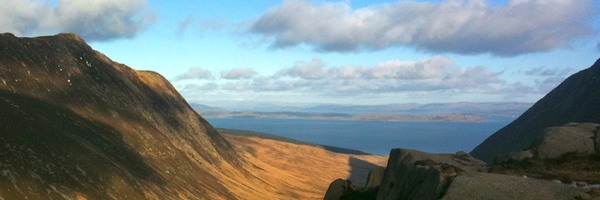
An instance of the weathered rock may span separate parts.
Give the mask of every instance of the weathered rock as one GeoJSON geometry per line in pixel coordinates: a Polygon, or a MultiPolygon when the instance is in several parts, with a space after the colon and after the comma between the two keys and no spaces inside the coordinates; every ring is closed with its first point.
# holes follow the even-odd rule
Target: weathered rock
{"type": "Polygon", "coordinates": [[[594,140],[595,133],[600,126],[600,124],[590,123],[569,123],[563,126],[547,128],[543,136],[530,146],[528,150],[503,156],[498,157],[491,168],[490,172],[494,173],[518,175],[519,174],[529,174],[535,177],[551,180],[554,179],[566,182],[570,182],[574,180],[582,180],[592,182],[596,182],[600,181],[600,158],[596,154],[594,140]]]}
{"type": "Polygon", "coordinates": [[[341,199],[344,195],[346,195],[355,191],[355,188],[350,181],[342,179],[337,179],[331,183],[325,195],[324,200],[337,200],[341,199]]]}
{"type": "Polygon", "coordinates": [[[539,141],[533,144],[532,148],[536,149],[536,156],[540,159],[557,159],[568,153],[574,153],[581,156],[592,155],[596,153],[594,142],[594,133],[600,125],[600,124],[586,123],[571,123],[564,126],[547,128],[539,141]]]}
{"type": "MultiPolygon", "coordinates": [[[[472,157],[464,152],[458,152],[454,154],[430,154],[414,150],[398,149],[392,149],[382,182],[377,193],[376,199],[380,200],[387,199],[400,199],[431,200],[438,199],[451,200],[474,199],[514,200],[527,199],[535,200],[556,199],[588,199],[598,196],[582,188],[573,187],[567,184],[531,178],[527,176],[521,176],[486,173],[485,163],[472,157]]],[[[367,192],[357,190],[350,185],[348,181],[336,180],[330,187],[327,193],[326,199],[373,199],[374,195],[365,195],[367,192]],[[329,198],[331,194],[339,194],[335,198],[329,198]]],[[[525,152],[523,156],[515,156],[530,158],[532,152],[525,152]]]]}
{"type": "Polygon", "coordinates": [[[549,181],[521,177],[487,173],[469,172],[462,172],[459,176],[455,177],[447,190],[445,195],[440,199],[445,200],[463,200],[467,199],[488,200],[519,200],[523,199],[534,200],[563,199],[573,199],[578,196],[585,195],[585,191],[565,184],[560,184],[549,181]]]}
{"type": "Polygon", "coordinates": [[[349,180],[337,179],[330,184],[325,195],[324,200],[356,200],[375,199],[384,175],[385,169],[384,167],[374,167],[369,170],[369,173],[364,187],[355,185],[349,180]]]}
{"type": "Polygon", "coordinates": [[[385,168],[383,167],[375,167],[370,170],[369,173],[365,186],[365,188],[374,188],[380,186],[381,183],[383,179],[385,171],[385,168]]]}
{"type": "Polygon", "coordinates": [[[495,164],[514,163],[518,163],[525,162],[534,158],[535,154],[536,153],[532,150],[525,150],[520,152],[508,154],[497,157],[494,161],[495,164]]]}
{"type": "Polygon", "coordinates": [[[414,150],[398,149],[392,149],[390,157],[385,172],[384,178],[381,184],[380,189],[377,195],[377,199],[437,199],[443,196],[452,179],[457,176],[459,172],[467,170],[472,171],[481,171],[484,167],[484,163],[473,158],[467,154],[463,153],[459,153],[455,155],[449,154],[430,154],[414,150]]]}

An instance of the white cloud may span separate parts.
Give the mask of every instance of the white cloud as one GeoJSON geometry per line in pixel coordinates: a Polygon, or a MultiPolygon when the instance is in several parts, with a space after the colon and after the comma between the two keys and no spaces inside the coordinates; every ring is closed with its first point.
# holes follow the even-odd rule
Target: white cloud
{"type": "Polygon", "coordinates": [[[486,4],[485,0],[446,0],[439,3],[408,1],[401,1],[352,10],[349,1],[316,4],[303,0],[286,0],[280,5],[269,10],[251,25],[249,31],[274,39],[273,47],[287,47],[302,44],[309,44],[321,51],[355,51],[380,49],[398,46],[410,46],[418,49],[436,52],[451,52],[463,54],[475,54],[488,53],[504,56],[510,56],[535,52],[541,52],[568,46],[573,39],[590,35],[596,32],[588,23],[598,11],[594,9],[592,0],[513,0],[501,7],[492,7],[486,4]]]}
{"type": "MultiPolygon", "coordinates": [[[[209,92],[233,96],[239,95],[248,96],[275,96],[280,95],[283,100],[286,96],[291,98],[304,97],[308,99],[328,99],[345,98],[356,99],[401,96],[405,98],[417,97],[431,101],[469,100],[475,97],[489,101],[505,99],[521,101],[530,101],[535,100],[555,87],[569,75],[570,69],[564,69],[544,67],[520,71],[516,74],[508,75],[501,71],[493,71],[483,66],[460,66],[452,58],[445,56],[435,56],[416,61],[392,60],[385,61],[369,66],[328,66],[320,58],[315,58],[307,62],[298,62],[293,65],[271,74],[260,74],[249,68],[241,68],[221,72],[221,76],[215,78],[210,71],[197,68],[193,68],[178,77],[176,81],[194,79],[195,85],[184,88],[183,94],[203,94],[209,92]],[[509,76],[522,76],[531,81],[523,82],[510,81],[509,76]]],[[[401,99],[405,102],[411,100],[401,99]]]]}
{"type": "Polygon", "coordinates": [[[571,68],[559,69],[561,68],[553,68],[543,66],[539,67],[526,71],[525,70],[525,75],[531,76],[529,78],[535,81],[536,87],[536,92],[540,93],[544,93],[544,94],[549,92],[565,80],[568,75],[572,74],[573,69],[571,68]]]}
{"type": "Polygon", "coordinates": [[[257,73],[254,69],[250,68],[236,68],[238,69],[234,69],[226,71],[222,71],[221,74],[221,78],[226,79],[248,79],[253,77],[258,74],[257,73]]]}
{"type": "Polygon", "coordinates": [[[132,0],[128,1],[116,0],[89,0],[85,1],[75,0],[57,0],[56,6],[52,6],[46,2],[41,0],[0,0],[0,5],[6,5],[0,7],[0,32],[11,32],[17,35],[28,35],[51,34],[61,32],[73,32],[78,34],[88,40],[108,40],[118,38],[126,38],[134,36],[154,20],[154,14],[146,10],[146,0],[132,0]]]}
{"type": "Polygon", "coordinates": [[[533,76],[539,76],[543,77],[554,76],[563,76],[570,73],[573,70],[570,68],[562,69],[556,68],[539,67],[532,69],[525,72],[526,75],[533,76]]]}
{"type": "Polygon", "coordinates": [[[213,82],[209,82],[211,83],[199,84],[190,84],[186,85],[183,87],[183,91],[188,92],[206,92],[217,91],[219,88],[218,84],[217,84],[213,82]]]}
{"type": "Polygon", "coordinates": [[[179,80],[194,80],[192,79],[201,80],[209,80],[214,79],[214,77],[210,71],[208,70],[196,67],[195,68],[191,68],[186,72],[177,76],[174,80],[178,81],[179,80]]]}
{"type": "Polygon", "coordinates": [[[540,80],[536,80],[536,83],[538,87],[538,91],[541,93],[547,93],[551,91],[551,90],[555,88],[566,79],[565,77],[561,76],[551,76],[547,77],[544,77],[546,78],[540,80]]]}
{"type": "Polygon", "coordinates": [[[300,62],[296,63],[293,67],[285,69],[279,71],[275,76],[281,77],[286,76],[299,78],[304,79],[321,79],[326,77],[330,73],[328,69],[325,68],[325,64],[319,59],[314,58],[310,63],[300,62]]]}
{"type": "MultiPolygon", "coordinates": [[[[504,83],[498,78],[501,73],[494,72],[482,67],[461,67],[456,65],[451,58],[443,56],[438,56],[416,61],[401,61],[395,60],[382,62],[373,66],[349,66],[335,67],[327,66],[318,57],[308,62],[299,62],[292,66],[281,70],[272,75],[257,75],[254,70],[246,69],[240,69],[222,72],[220,84],[224,90],[233,91],[271,92],[276,91],[287,91],[303,93],[340,95],[353,94],[386,93],[396,93],[420,91],[433,91],[446,90],[459,91],[488,90],[504,83]],[[248,73],[252,76],[243,76],[248,73]]],[[[200,77],[207,78],[210,72],[195,68],[177,78],[177,80],[188,79],[200,77]]]]}

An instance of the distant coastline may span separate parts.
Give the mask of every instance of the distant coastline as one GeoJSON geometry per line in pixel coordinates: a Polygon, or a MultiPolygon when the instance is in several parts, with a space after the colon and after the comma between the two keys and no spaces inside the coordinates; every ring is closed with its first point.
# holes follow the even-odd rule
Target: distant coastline
{"type": "Polygon", "coordinates": [[[195,103],[189,104],[205,118],[213,118],[217,119],[228,118],[260,118],[283,119],[331,120],[377,121],[400,122],[477,122],[496,121],[513,120],[530,107],[531,103],[505,102],[490,102],[486,103],[468,102],[460,103],[412,104],[365,105],[337,105],[333,104],[327,105],[298,106],[286,105],[281,105],[269,103],[257,103],[254,106],[238,107],[242,105],[230,106],[224,108],[195,103]]]}
{"type": "Polygon", "coordinates": [[[284,119],[299,119],[322,120],[350,120],[373,121],[407,122],[480,122],[487,121],[487,119],[481,117],[469,115],[451,113],[431,114],[351,114],[329,113],[314,113],[292,112],[223,112],[221,113],[200,113],[207,118],[261,118],[284,119]]]}

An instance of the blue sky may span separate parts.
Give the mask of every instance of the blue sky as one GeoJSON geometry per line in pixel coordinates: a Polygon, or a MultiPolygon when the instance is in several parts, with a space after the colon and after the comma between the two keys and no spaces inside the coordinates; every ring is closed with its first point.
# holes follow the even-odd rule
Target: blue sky
{"type": "Polygon", "coordinates": [[[297,0],[225,1],[93,0],[89,1],[67,0],[0,0],[0,4],[13,6],[0,8],[0,32],[11,32],[21,36],[32,36],[71,32],[79,33],[94,48],[114,60],[136,69],[157,71],[172,82],[188,101],[218,106],[262,102],[294,104],[328,103],[351,104],[425,103],[440,102],[535,102],[569,75],[590,66],[600,55],[600,2],[591,0],[512,0],[490,1],[481,0],[391,1],[353,1],[297,0]]]}

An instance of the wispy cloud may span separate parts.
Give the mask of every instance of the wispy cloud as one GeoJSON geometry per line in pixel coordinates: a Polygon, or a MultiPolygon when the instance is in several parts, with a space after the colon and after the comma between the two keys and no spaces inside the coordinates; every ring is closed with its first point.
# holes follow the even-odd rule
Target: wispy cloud
{"type": "Polygon", "coordinates": [[[239,68],[230,70],[226,71],[222,71],[221,74],[221,78],[226,79],[249,79],[257,75],[257,73],[254,69],[250,68],[239,68]]]}
{"type": "Polygon", "coordinates": [[[176,32],[177,36],[181,36],[187,31],[190,26],[190,25],[194,20],[194,16],[190,15],[188,15],[179,25],[176,32]]]}
{"type": "Polygon", "coordinates": [[[227,19],[220,17],[211,17],[213,18],[208,18],[202,21],[200,25],[201,32],[202,31],[218,31],[223,29],[229,26],[229,21],[228,23],[227,19]]]}
{"type": "Polygon", "coordinates": [[[52,6],[45,1],[39,0],[0,0],[0,22],[0,32],[10,32],[20,35],[28,35],[45,34],[63,32],[73,32],[78,34],[88,40],[108,40],[118,38],[125,38],[132,37],[142,30],[149,24],[154,21],[154,14],[146,9],[147,0],[114,1],[116,0],[93,0],[89,1],[71,0],[57,0],[56,6],[52,6]]]}
{"type": "Polygon", "coordinates": [[[533,90],[538,93],[545,93],[549,92],[565,80],[567,76],[571,74],[573,70],[572,68],[554,68],[545,66],[541,66],[527,71],[525,71],[525,75],[530,76],[530,79],[534,80],[536,86],[533,90]]]}
{"type": "Polygon", "coordinates": [[[209,82],[211,83],[199,84],[189,84],[184,86],[183,89],[183,90],[187,91],[204,92],[208,92],[215,91],[219,89],[219,86],[215,83],[209,82]]]}
{"type": "Polygon", "coordinates": [[[297,62],[293,67],[284,69],[279,71],[276,75],[278,77],[289,77],[296,78],[313,80],[326,78],[327,76],[331,74],[330,69],[326,68],[324,63],[319,59],[313,59],[310,63],[301,62],[297,62]]]}
{"type": "Polygon", "coordinates": [[[174,80],[195,80],[193,79],[200,80],[209,80],[214,79],[214,77],[210,71],[208,70],[196,67],[195,68],[191,68],[186,72],[177,76],[176,76],[174,80]]]}
{"type": "Polygon", "coordinates": [[[317,50],[344,52],[382,49],[398,46],[408,46],[432,52],[449,52],[463,54],[482,54],[487,53],[503,56],[511,56],[535,52],[541,52],[568,46],[573,39],[591,35],[596,32],[588,23],[598,11],[593,6],[593,0],[511,0],[506,5],[493,7],[489,5],[483,0],[447,0],[436,3],[409,1],[400,1],[357,9],[353,9],[348,1],[318,4],[303,0],[286,0],[280,5],[269,10],[251,24],[248,31],[272,39],[272,45],[278,49],[303,44],[313,45],[317,50]]]}
{"type": "Polygon", "coordinates": [[[550,68],[542,66],[540,67],[534,68],[525,72],[526,75],[533,76],[539,76],[543,77],[554,76],[563,76],[571,72],[574,69],[568,68],[550,68]]]}

